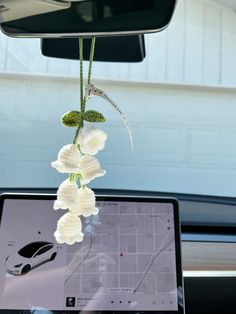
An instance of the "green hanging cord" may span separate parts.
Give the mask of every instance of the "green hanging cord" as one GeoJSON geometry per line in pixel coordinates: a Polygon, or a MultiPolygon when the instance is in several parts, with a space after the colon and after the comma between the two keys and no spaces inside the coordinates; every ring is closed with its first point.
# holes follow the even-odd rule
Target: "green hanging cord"
{"type": "MultiPolygon", "coordinates": [[[[94,36],[91,41],[90,54],[89,62],[88,79],[87,85],[89,85],[91,81],[92,69],[93,61],[94,57],[95,45],[96,39],[94,36]]],[[[84,97],[83,107],[84,113],[86,104],[86,100],[84,97]]]]}
{"type": "MultiPolygon", "coordinates": [[[[81,112],[85,112],[83,110],[84,107],[83,102],[84,104],[83,87],[83,38],[79,38],[79,48],[80,66],[80,102],[81,112]]],[[[80,129],[84,125],[80,125],[76,130],[75,136],[74,137],[73,144],[76,144],[80,129]]]]}
{"type": "MultiPolygon", "coordinates": [[[[81,113],[83,113],[85,112],[86,100],[83,94],[83,38],[79,38],[79,42],[80,60],[80,97],[81,113]]],[[[92,70],[92,66],[94,57],[95,45],[96,39],[94,36],[91,41],[90,56],[89,66],[88,77],[88,85],[90,84],[91,80],[92,70]]],[[[80,129],[83,127],[83,122],[82,125],[77,128],[75,136],[73,142],[73,144],[76,144],[80,129]]]]}
{"type": "Polygon", "coordinates": [[[91,42],[90,57],[89,67],[88,78],[88,85],[89,85],[91,81],[92,67],[94,57],[95,45],[96,39],[97,38],[93,37],[91,42]]]}
{"type": "Polygon", "coordinates": [[[83,114],[84,110],[83,112],[84,107],[83,104],[84,100],[83,93],[83,38],[79,38],[79,43],[80,59],[80,97],[81,111],[83,114]]]}

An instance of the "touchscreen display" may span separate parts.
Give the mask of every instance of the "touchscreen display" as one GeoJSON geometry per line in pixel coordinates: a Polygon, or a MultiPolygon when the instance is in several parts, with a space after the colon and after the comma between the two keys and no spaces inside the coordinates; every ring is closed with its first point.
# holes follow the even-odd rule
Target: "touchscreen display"
{"type": "Polygon", "coordinates": [[[26,310],[42,310],[79,311],[126,311],[178,311],[174,212],[173,203],[110,201],[97,201],[97,207],[101,210],[98,215],[84,219],[84,241],[73,246],[57,244],[53,236],[57,221],[65,211],[53,211],[53,200],[5,199],[3,208],[0,231],[0,248],[1,252],[0,271],[0,313],[5,309],[26,310]]]}

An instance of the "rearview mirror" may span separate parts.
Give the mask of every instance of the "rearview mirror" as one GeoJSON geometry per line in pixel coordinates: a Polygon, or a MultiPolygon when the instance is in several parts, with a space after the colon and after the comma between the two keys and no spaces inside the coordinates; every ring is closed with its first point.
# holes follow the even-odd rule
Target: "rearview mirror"
{"type": "Polygon", "coordinates": [[[15,37],[48,37],[52,38],[57,37],[76,37],[109,36],[147,33],[161,31],[167,27],[172,17],[176,4],[177,0],[70,0],[49,0],[0,0],[0,21],[1,27],[4,33],[15,37]]]}

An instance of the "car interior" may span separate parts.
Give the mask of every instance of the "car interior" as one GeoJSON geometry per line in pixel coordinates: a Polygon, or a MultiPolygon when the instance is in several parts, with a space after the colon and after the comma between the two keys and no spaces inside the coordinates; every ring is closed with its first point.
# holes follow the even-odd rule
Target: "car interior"
{"type": "MultiPolygon", "coordinates": [[[[7,295],[5,304],[3,280],[9,280],[9,287],[14,286],[15,274],[22,272],[36,277],[41,266],[33,268],[30,261],[20,260],[12,253],[13,263],[8,262],[8,273],[0,267],[0,313],[62,313],[174,313],[198,314],[202,313],[227,314],[236,313],[236,153],[234,142],[236,135],[236,60],[236,3],[232,0],[140,0],[133,1],[92,0],[0,0],[0,57],[2,61],[0,68],[0,130],[2,141],[0,151],[0,246],[4,254],[1,264],[7,263],[5,251],[17,248],[12,238],[19,218],[19,225],[33,230],[41,215],[32,224],[27,204],[32,203],[32,213],[36,213],[37,206],[47,213],[50,202],[55,200],[61,178],[51,170],[50,164],[60,147],[69,141],[64,128],[60,124],[62,114],[74,106],[75,110],[79,99],[81,52],[79,39],[83,38],[83,58],[86,70],[90,70],[92,41],[96,37],[92,82],[105,93],[103,99],[90,100],[106,117],[109,134],[106,150],[101,153],[101,160],[108,174],[91,185],[95,192],[98,204],[106,210],[106,205],[130,203],[130,210],[140,202],[149,211],[148,202],[172,204],[174,213],[175,246],[167,249],[174,249],[176,256],[176,308],[166,308],[163,299],[160,307],[152,300],[152,305],[138,308],[125,296],[116,307],[113,300],[106,310],[99,304],[81,307],[82,298],[74,299],[75,295],[66,295],[66,307],[62,309],[61,301],[51,307],[32,304],[24,308],[22,299],[16,303],[7,295]],[[130,147],[125,128],[116,113],[102,102],[108,100],[120,115],[124,123],[129,120],[133,136],[133,151],[130,147]],[[20,210],[24,213],[24,219],[20,220],[20,210]],[[129,307],[123,307],[125,299],[129,307]]],[[[53,269],[53,265],[59,261],[58,256],[67,250],[68,255],[64,262],[77,269],[72,254],[72,246],[62,248],[51,243],[51,238],[40,238],[42,230],[37,226],[37,237],[31,240],[21,226],[22,239],[17,252],[35,243],[40,247],[46,243],[51,249],[39,264],[46,268],[39,281],[45,276],[49,281],[57,283],[61,268],[53,269]],[[52,273],[47,272],[47,267],[51,267],[52,273]]],[[[85,244],[77,255],[81,257],[77,263],[86,269],[86,260],[90,253],[84,253],[87,244],[91,250],[92,240],[87,239],[91,226],[86,219],[85,244]]],[[[41,225],[52,226],[53,214],[58,213],[52,211],[41,225]]],[[[152,296],[147,283],[143,302],[152,296]]],[[[101,210],[99,214],[102,222],[106,221],[101,210]]],[[[85,275],[80,272],[77,276],[78,281],[85,275]]],[[[65,272],[65,279],[70,281],[70,275],[65,272]]],[[[98,263],[88,259],[88,265],[98,263]]],[[[126,277],[130,276],[127,262],[126,277]]],[[[129,295],[129,290],[118,293],[129,295]]],[[[94,95],[87,93],[88,100],[94,95]]],[[[139,289],[139,283],[132,293],[139,289]]],[[[94,222],[95,230],[100,229],[94,222]]],[[[120,256],[126,255],[121,249],[120,256]]]]}

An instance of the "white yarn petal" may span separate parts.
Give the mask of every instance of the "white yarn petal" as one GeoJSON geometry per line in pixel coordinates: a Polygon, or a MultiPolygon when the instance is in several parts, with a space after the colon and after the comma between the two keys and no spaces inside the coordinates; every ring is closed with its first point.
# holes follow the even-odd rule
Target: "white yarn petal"
{"type": "Polygon", "coordinates": [[[82,176],[81,184],[84,185],[88,184],[90,182],[97,177],[104,176],[106,173],[106,171],[101,169],[101,167],[99,161],[94,157],[88,155],[86,156],[82,156],[80,159],[79,167],[80,169],[80,173],[82,176]]]}
{"type": "Polygon", "coordinates": [[[59,151],[57,161],[52,162],[51,165],[52,167],[56,168],[57,171],[61,173],[79,173],[79,169],[78,166],[81,156],[81,155],[77,147],[74,144],[70,144],[65,146],[59,151]]]}
{"type": "Polygon", "coordinates": [[[97,129],[93,127],[84,127],[80,132],[78,139],[78,143],[80,144],[80,150],[85,154],[91,155],[95,155],[105,147],[105,143],[107,139],[107,135],[103,130],[97,129]]]}
{"type": "Polygon", "coordinates": [[[63,181],[59,187],[58,191],[57,192],[57,199],[54,203],[54,210],[61,209],[69,209],[69,208],[73,209],[77,209],[78,207],[79,188],[78,187],[76,183],[77,182],[72,182],[68,179],[64,181],[63,181]]]}
{"type": "Polygon", "coordinates": [[[82,232],[82,226],[81,219],[75,214],[68,212],[60,218],[57,224],[57,229],[54,233],[55,238],[58,243],[66,243],[70,245],[74,244],[76,242],[80,242],[82,241],[84,236],[82,232]]]}
{"type": "Polygon", "coordinates": [[[93,191],[87,187],[83,188],[80,188],[79,191],[79,197],[78,202],[79,208],[78,213],[79,215],[83,215],[84,217],[88,217],[92,215],[97,215],[99,212],[98,208],[95,207],[95,204],[96,200],[95,195],[93,191]]]}

